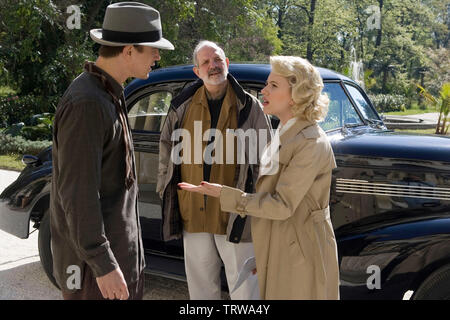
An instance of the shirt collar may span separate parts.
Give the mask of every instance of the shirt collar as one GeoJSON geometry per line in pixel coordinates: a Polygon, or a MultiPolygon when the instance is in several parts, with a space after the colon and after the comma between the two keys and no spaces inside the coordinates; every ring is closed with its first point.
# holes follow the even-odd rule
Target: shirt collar
{"type": "Polygon", "coordinates": [[[279,134],[280,136],[290,128],[293,126],[297,119],[298,118],[294,117],[290,119],[283,125],[280,121],[279,134]]]}
{"type": "Polygon", "coordinates": [[[118,82],[109,74],[105,71],[99,67],[93,62],[89,61],[85,61],[84,67],[85,71],[90,73],[100,78],[101,81],[106,85],[108,90],[118,98],[120,98],[123,93],[123,86],[118,82]]]}

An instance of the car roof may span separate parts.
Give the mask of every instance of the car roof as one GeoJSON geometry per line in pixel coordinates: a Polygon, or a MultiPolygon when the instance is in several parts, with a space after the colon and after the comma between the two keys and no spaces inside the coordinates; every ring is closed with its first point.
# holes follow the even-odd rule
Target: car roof
{"type": "MultiPolygon", "coordinates": [[[[189,81],[196,80],[197,76],[193,72],[193,64],[189,65],[180,65],[156,69],[149,73],[149,77],[146,80],[138,79],[133,80],[125,89],[125,96],[127,96],[139,88],[154,83],[161,83],[169,81],[189,81]]],[[[237,63],[234,63],[229,65],[229,72],[239,81],[261,83],[265,82],[271,70],[270,64],[237,63]]],[[[328,69],[317,67],[321,76],[324,81],[337,80],[344,80],[354,83],[353,80],[343,75],[328,69]]]]}

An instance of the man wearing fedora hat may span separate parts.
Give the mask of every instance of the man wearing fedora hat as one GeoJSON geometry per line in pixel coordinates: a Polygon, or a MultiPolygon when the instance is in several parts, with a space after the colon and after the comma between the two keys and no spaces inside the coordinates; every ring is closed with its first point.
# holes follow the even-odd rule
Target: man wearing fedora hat
{"type": "Polygon", "coordinates": [[[60,100],[55,116],[53,138],[53,170],[50,214],[54,275],[62,291],[64,299],[142,299],[144,282],[143,271],[145,264],[138,210],[137,195],[138,191],[132,140],[128,122],[122,84],[128,77],[147,78],[152,66],[160,59],[159,49],[174,50],[173,44],[163,38],[159,12],[150,6],[135,2],[124,2],[109,5],[106,10],[102,28],[91,30],[91,38],[101,45],[97,62],[86,62],[83,73],[74,80],[60,100]]]}

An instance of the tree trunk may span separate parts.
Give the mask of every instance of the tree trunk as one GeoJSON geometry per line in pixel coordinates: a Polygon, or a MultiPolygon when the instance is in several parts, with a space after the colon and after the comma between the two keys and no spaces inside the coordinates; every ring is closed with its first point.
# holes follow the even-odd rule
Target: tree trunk
{"type": "Polygon", "coordinates": [[[313,56],[312,43],[313,39],[312,34],[314,23],[316,0],[311,0],[310,3],[310,11],[308,25],[307,45],[307,60],[311,62],[312,63],[313,56]]]}
{"type": "Polygon", "coordinates": [[[387,90],[386,86],[387,84],[389,69],[389,67],[388,66],[384,66],[383,71],[382,88],[382,92],[385,94],[387,90]]]}
{"type": "Polygon", "coordinates": [[[283,31],[284,23],[283,19],[284,15],[284,10],[280,7],[278,11],[278,19],[276,25],[278,26],[278,30],[277,37],[281,40],[283,35],[283,31]]]}
{"type": "MultiPolygon", "coordinates": [[[[379,47],[381,45],[382,37],[382,17],[380,17],[380,29],[379,27],[376,40],[376,43],[375,47],[379,47]]],[[[378,0],[380,9],[380,15],[382,14],[383,2],[385,0],[378,0]]]]}

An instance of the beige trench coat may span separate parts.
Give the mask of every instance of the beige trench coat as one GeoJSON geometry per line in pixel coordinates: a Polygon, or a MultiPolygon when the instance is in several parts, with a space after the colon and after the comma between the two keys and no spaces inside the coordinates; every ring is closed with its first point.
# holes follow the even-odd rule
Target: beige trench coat
{"type": "Polygon", "coordinates": [[[328,209],[332,169],[336,167],[333,151],[323,130],[316,124],[298,119],[280,138],[279,161],[279,168],[274,175],[260,175],[256,184],[256,193],[252,194],[245,193],[240,190],[224,186],[221,192],[220,201],[222,210],[252,216],[251,223],[261,299],[339,299],[339,279],[337,247],[328,209]]]}

